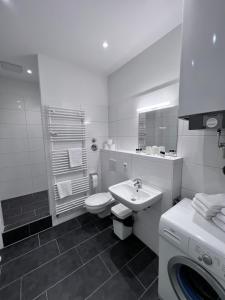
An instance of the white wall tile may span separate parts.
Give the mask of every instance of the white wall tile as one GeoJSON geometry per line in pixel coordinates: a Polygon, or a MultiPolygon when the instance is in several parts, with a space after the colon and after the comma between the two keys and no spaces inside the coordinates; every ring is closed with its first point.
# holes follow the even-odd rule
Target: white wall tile
{"type": "Polygon", "coordinates": [[[84,108],[87,121],[92,122],[108,122],[108,105],[93,105],[89,104],[89,105],[86,104],[85,106],[81,106],[81,110],[82,108],[83,110],[84,108]]]}
{"type": "Polygon", "coordinates": [[[182,187],[186,189],[198,192],[213,193],[225,193],[225,177],[223,173],[221,168],[211,167],[194,164],[187,162],[184,159],[183,170],[183,174],[182,187]]]}
{"type": "Polygon", "coordinates": [[[38,150],[40,151],[30,151],[29,154],[29,164],[35,165],[36,164],[43,164],[41,165],[45,164],[45,153],[46,152],[42,151],[38,150]]]}
{"type": "Polygon", "coordinates": [[[33,124],[40,125],[42,124],[41,113],[40,111],[26,111],[26,119],[28,124],[33,124]]]}
{"type": "Polygon", "coordinates": [[[48,185],[47,176],[35,176],[37,177],[32,177],[32,185],[33,191],[34,193],[40,191],[46,190],[48,189],[48,185]]]}
{"type": "Polygon", "coordinates": [[[5,154],[10,153],[21,152],[28,151],[29,150],[28,146],[28,142],[27,139],[23,139],[17,138],[11,139],[5,138],[7,139],[0,139],[0,154],[5,154]]]}
{"type": "Polygon", "coordinates": [[[27,137],[26,125],[22,125],[16,124],[18,125],[6,124],[1,124],[0,129],[0,139],[2,138],[15,139],[17,138],[26,139],[27,137]]]}
{"type": "Polygon", "coordinates": [[[34,177],[38,177],[43,176],[45,179],[47,175],[46,165],[45,163],[41,163],[39,164],[34,164],[29,166],[31,171],[31,176],[34,177]]]}
{"type": "Polygon", "coordinates": [[[124,150],[135,151],[138,146],[138,137],[129,137],[131,136],[125,137],[127,136],[120,137],[116,136],[118,137],[113,137],[116,142],[116,148],[119,150],[124,150]]]}
{"type": "Polygon", "coordinates": [[[186,135],[188,136],[181,136],[180,139],[182,142],[182,149],[181,153],[187,162],[204,165],[206,166],[219,167],[223,165],[224,164],[225,166],[225,159],[223,158],[223,154],[221,149],[219,149],[217,144],[218,140],[217,136],[216,135],[212,136],[193,136],[195,135],[190,136],[186,135]]]}
{"type": "Polygon", "coordinates": [[[44,146],[43,139],[41,138],[32,138],[28,139],[28,147],[29,151],[37,151],[39,150],[44,151],[44,146]]]}
{"type": "Polygon", "coordinates": [[[87,129],[87,136],[91,138],[99,137],[103,137],[108,136],[108,122],[91,122],[89,125],[88,123],[86,127],[87,129]]]}
{"type": "Polygon", "coordinates": [[[18,124],[26,124],[26,120],[25,113],[23,110],[16,110],[4,109],[0,109],[0,124],[13,124],[17,125],[18,124]]]}
{"type": "Polygon", "coordinates": [[[0,77],[0,165],[0,199],[6,199],[38,191],[38,185],[43,191],[43,184],[41,184],[41,180],[45,182],[47,177],[45,167],[44,148],[42,134],[42,128],[40,108],[41,104],[40,99],[40,94],[38,84],[34,83],[0,77]],[[34,186],[32,178],[37,178],[34,186]]]}
{"type": "Polygon", "coordinates": [[[27,165],[30,163],[29,158],[29,152],[14,152],[16,153],[0,154],[0,168],[9,167],[18,166],[27,165]]]}
{"type": "Polygon", "coordinates": [[[33,193],[32,177],[28,178],[24,178],[13,180],[13,183],[12,181],[8,181],[0,182],[0,200],[2,200],[20,196],[23,195],[33,193]]]}
{"type": "Polygon", "coordinates": [[[156,159],[143,156],[137,156],[133,158],[133,170],[132,177],[135,178],[137,177],[142,178],[146,181],[146,183],[154,185],[164,190],[169,190],[171,189],[172,177],[172,169],[169,164],[171,163],[167,161],[166,160],[161,163],[156,159]]]}
{"type": "Polygon", "coordinates": [[[29,180],[31,175],[31,167],[28,165],[23,165],[19,166],[13,165],[15,166],[8,167],[4,167],[0,168],[0,180],[1,182],[5,182],[9,181],[13,185],[14,180],[16,179],[20,179],[29,180]]]}
{"type": "Polygon", "coordinates": [[[39,125],[27,124],[27,127],[28,139],[38,138],[42,138],[43,136],[43,132],[42,125],[39,125]]]}

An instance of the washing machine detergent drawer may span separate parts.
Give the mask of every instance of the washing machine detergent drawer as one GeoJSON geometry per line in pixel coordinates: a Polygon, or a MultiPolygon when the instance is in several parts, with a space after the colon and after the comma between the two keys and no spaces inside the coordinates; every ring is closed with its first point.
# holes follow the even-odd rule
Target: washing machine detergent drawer
{"type": "Polygon", "coordinates": [[[165,239],[171,244],[175,246],[179,249],[185,253],[187,253],[188,249],[188,238],[186,235],[179,231],[171,225],[169,226],[164,226],[161,228],[160,229],[160,235],[165,239]]]}

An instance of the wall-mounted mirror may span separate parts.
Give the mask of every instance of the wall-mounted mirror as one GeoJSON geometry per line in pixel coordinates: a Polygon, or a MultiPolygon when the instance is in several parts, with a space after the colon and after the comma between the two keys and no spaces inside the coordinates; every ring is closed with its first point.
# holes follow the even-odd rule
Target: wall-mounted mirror
{"type": "Polygon", "coordinates": [[[144,148],[147,146],[164,146],[167,153],[171,150],[177,150],[178,123],[178,106],[174,106],[172,107],[168,107],[161,109],[145,112],[139,114],[139,136],[138,134],[139,147],[144,148]]]}
{"type": "Polygon", "coordinates": [[[28,56],[9,58],[4,58],[0,57],[0,198],[5,232],[18,227],[22,225],[30,223],[49,215],[49,208],[47,188],[47,177],[42,125],[41,108],[37,56],[28,56]]]}

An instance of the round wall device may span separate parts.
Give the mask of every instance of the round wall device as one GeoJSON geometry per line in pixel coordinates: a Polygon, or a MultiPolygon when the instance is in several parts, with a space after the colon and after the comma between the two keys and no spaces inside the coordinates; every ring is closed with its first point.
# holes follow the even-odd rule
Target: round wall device
{"type": "Polygon", "coordinates": [[[206,126],[209,128],[213,128],[217,127],[218,123],[218,120],[215,118],[209,118],[206,122],[206,126]]]}

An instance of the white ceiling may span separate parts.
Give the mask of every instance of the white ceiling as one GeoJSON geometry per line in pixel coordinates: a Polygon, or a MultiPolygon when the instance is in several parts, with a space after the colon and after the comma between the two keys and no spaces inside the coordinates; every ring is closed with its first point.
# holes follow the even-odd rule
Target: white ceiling
{"type": "Polygon", "coordinates": [[[120,67],[181,23],[182,15],[182,0],[0,0],[0,60],[12,57],[40,53],[77,63],[88,68],[107,74],[108,74],[120,67]],[[102,41],[107,40],[109,44],[109,48],[105,51],[102,47],[102,41]]]}

